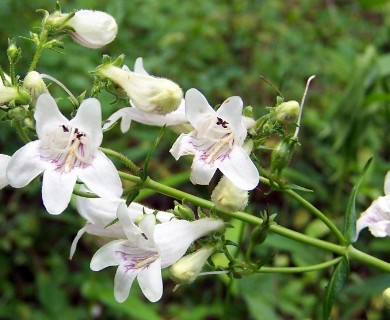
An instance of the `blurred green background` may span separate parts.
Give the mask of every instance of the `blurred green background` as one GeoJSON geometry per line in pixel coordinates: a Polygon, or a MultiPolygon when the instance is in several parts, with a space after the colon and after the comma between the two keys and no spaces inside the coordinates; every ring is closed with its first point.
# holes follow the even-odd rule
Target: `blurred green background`
{"type": "MultiPolygon", "coordinates": [[[[344,1],[330,0],[262,1],[235,0],[230,1],[83,0],[79,1],[61,1],[62,11],[68,12],[73,9],[96,9],[108,12],[117,20],[119,31],[116,41],[101,50],[93,50],[82,47],[65,38],[65,54],[47,51],[39,62],[37,70],[60,79],[76,96],[91,88],[93,77],[90,72],[100,63],[103,53],[115,57],[122,53],[126,54],[125,63],[131,68],[136,58],[142,55],[145,67],[151,74],[166,77],[180,84],[184,91],[194,86],[204,93],[213,106],[230,96],[239,94],[259,117],[265,113],[265,106],[274,106],[276,91],[260,79],[262,75],[280,89],[286,99],[300,100],[308,77],[316,74],[308,95],[300,136],[301,146],[295,154],[290,168],[284,172],[285,178],[316,192],[302,194],[340,226],[350,191],[366,161],[373,156],[374,162],[360,189],[357,206],[360,212],[366,209],[373,199],[383,194],[383,178],[390,165],[390,37],[390,1],[378,0],[344,1]]],[[[320,319],[323,295],[331,270],[300,275],[255,275],[229,283],[227,278],[201,277],[192,284],[171,292],[175,284],[166,277],[163,299],[153,305],[144,298],[135,284],[127,301],[120,305],[113,299],[113,279],[115,267],[96,273],[89,270],[89,261],[99,245],[94,237],[83,236],[72,262],[67,259],[72,239],[84,222],[72,207],[59,216],[52,216],[45,212],[41,204],[39,180],[18,191],[8,187],[1,191],[0,238],[0,319],[297,319],[320,319]]],[[[347,285],[334,306],[333,319],[388,319],[390,315],[384,306],[381,296],[383,289],[390,286],[390,275],[352,262],[352,272],[347,285]]],[[[35,10],[39,8],[53,11],[56,1],[1,0],[0,8],[0,66],[7,71],[7,38],[15,38],[23,51],[23,57],[17,67],[17,72],[23,79],[35,48],[20,36],[27,37],[31,29],[36,32],[42,15],[35,10]]],[[[267,194],[267,187],[255,191],[248,211],[256,213],[267,208],[278,215],[277,220],[281,225],[327,240],[336,241],[321,224],[293,200],[277,193],[267,194]]],[[[213,186],[196,188],[186,182],[181,173],[187,171],[191,162],[183,159],[176,163],[168,152],[177,135],[168,131],[151,164],[151,177],[208,198],[213,186]]],[[[315,264],[331,258],[329,254],[271,234],[259,252],[277,252],[273,264],[280,266],[315,264]]],[[[103,145],[119,150],[141,165],[159,130],[133,123],[130,131],[123,137],[117,127],[106,135],[103,145]]],[[[357,244],[359,249],[386,260],[389,256],[389,239],[376,239],[364,230],[357,244]]],[[[22,144],[8,123],[1,121],[0,152],[12,155],[22,144]]],[[[162,196],[152,195],[143,202],[158,209],[172,208],[172,199],[162,196]]],[[[113,97],[102,94],[104,118],[123,105],[112,103],[113,97]]],[[[231,221],[237,227],[229,231],[232,240],[238,241],[241,224],[231,221]]],[[[265,168],[269,161],[269,152],[264,151],[260,162],[265,168]]],[[[53,94],[65,96],[53,86],[53,94]]],[[[244,225],[243,234],[250,230],[244,225]]]]}

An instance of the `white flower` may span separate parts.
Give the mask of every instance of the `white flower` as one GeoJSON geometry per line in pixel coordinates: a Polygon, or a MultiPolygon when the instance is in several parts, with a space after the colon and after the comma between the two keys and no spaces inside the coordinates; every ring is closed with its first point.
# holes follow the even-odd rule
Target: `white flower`
{"type": "Polygon", "coordinates": [[[386,174],[384,186],[384,190],[385,196],[382,196],[372,202],[372,203],[368,209],[362,213],[360,217],[357,221],[357,234],[356,239],[362,229],[368,227],[373,236],[378,237],[383,237],[390,236],[390,171],[386,174]]]}
{"type": "Polygon", "coordinates": [[[131,100],[135,107],[147,113],[162,114],[167,114],[177,109],[182,101],[183,93],[180,87],[174,82],[168,79],[155,77],[150,75],[143,69],[142,60],[137,60],[134,73],[127,68],[120,68],[108,63],[99,67],[96,71],[97,74],[110,80],[123,89],[131,100]]]}
{"type": "Polygon", "coordinates": [[[9,184],[6,175],[6,168],[11,158],[10,156],[2,154],[0,154],[0,190],[2,189],[9,184]]]}
{"type": "Polygon", "coordinates": [[[242,119],[242,110],[243,104],[241,98],[236,96],[226,99],[217,111],[214,111],[205,98],[197,89],[191,89],[187,91],[185,98],[185,110],[187,118],[195,130],[187,134],[181,134],[170,150],[171,153],[177,161],[182,155],[194,154],[194,159],[192,164],[191,181],[195,184],[208,185],[217,168],[234,184],[239,188],[245,190],[252,190],[257,186],[259,179],[259,174],[255,166],[242,146],[246,137],[247,131],[242,119]]]}
{"type": "Polygon", "coordinates": [[[49,92],[43,80],[41,75],[37,72],[35,71],[30,71],[26,76],[23,81],[23,87],[30,93],[33,104],[35,105],[37,100],[40,95],[45,93],[49,93],[49,92]]]}
{"type": "Polygon", "coordinates": [[[247,206],[248,200],[248,191],[239,188],[230,181],[226,176],[222,176],[222,178],[214,189],[211,195],[211,200],[216,206],[218,208],[229,211],[234,211],[243,210],[247,206]]]}
{"type": "MultiPolygon", "coordinates": [[[[93,235],[117,238],[124,238],[126,237],[121,224],[118,223],[110,224],[117,219],[117,210],[120,204],[126,202],[122,199],[87,198],[81,197],[76,197],[76,206],[79,213],[87,222],[83,228],[79,230],[71,245],[70,258],[72,258],[76,249],[77,244],[81,237],[85,232],[93,235]]],[[[155,213],[155,210],[149,208],[133,201],[127,208],[127,213],[131,220],[134,221],[146,214],[150,214],[155,213]]],[[[156,213],[156,217],[158,221],[163,222],[169,221],[175,218],[173,214],[168,212],[158,211],[156,213]]]]}
{"type": "MultiPolygon", "coordinates": [[[[184,100],[183,98],[180,104],[177,109],[173,111],[166,114],[162,114],[147,112],[140,109],[135,106],[132,102],[130,107],[123,108],[119,110],[110,116],[107,121],[103,127],[103,129],[109,128],[112,124],[121,119],[121,123],[120,128],[123,133],[128,131],[130,127],[132,120],[145,124],[149,125],[158,126],[174,126],[188,123],[185,114],[184,100]]],[[[148,74],[144,68],[142,58],[137,58],[135,64],[134,68],[134,72],[139,74],[148,75],[148,74]]],[[[126,66],[122,69],[129,71],[129,70],[126,66]]]]}
{"type": "Polygon", "coordinates": [[[104,12],[89,10],[78,10],[75,14],[67,23],[66,25],[71,27],[75,31],[69,31],[70,35],[75,41],[84,46],[90,48],[100,48],[110,43],[115,39],[118,29],[115,19],[110,15],[104,12]]]}
{"type": "Polygon", "coordinates": [[[88,188],[100,197],[119,198],[122,193],[121,181],[114,165],[103,152],[98,149],[102,141],[101,116],[100,103],[95,98],[87,99],[81,104],[75,117],[70,121],[61,114],[54,99],[49,94],[43,94],[38,98],[34,117],[36,121],[36,127],[38,139],[25,145],[14,154],[9,162],[6,174],[10,185],[16,188],[24,187],[38,175],[43,173],[42,198],[47,211],[52,214],[59,214],[66,208],[69,202],[77,179],[85,183],[88,188]]]}
{"type": "Polygon", "coordinates": [[[114,281],[114,296],[118,302],[122,302],[126,300],[129,294],[133,281],[137,277],[141,289],[145,296],[152,302],[158,301],[162,297],[163,287],[161,273],[161,269],[170,266],[182,257],[192,242],[209,233],[217,230],[223,226],[223,222],[219,220],[207,219],[203,219],[191,222],[183,220],[174,220],[160,224],[155,225],[155,216],[152,214],[145,215],[137,227],[133,222],[127,213],[127,209],[124,203],[120,203],[118,210],[117,215],[127,237],[127,240],[116,240],[108,243],[98,250],[92,258],[90,266],[93,271],[98,271],[110,266],[114,266],[118,265],[114,281]]]}

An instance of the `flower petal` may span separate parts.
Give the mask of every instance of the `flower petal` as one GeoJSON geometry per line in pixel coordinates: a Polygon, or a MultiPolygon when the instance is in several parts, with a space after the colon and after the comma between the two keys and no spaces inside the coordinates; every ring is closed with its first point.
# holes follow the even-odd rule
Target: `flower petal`
{"type": "Polygon", "coordinates": [[[195,153],[195,149],[193,144],[194,142],[195,137],[194,136],[194,132],[192,132],[188,134],[181,134],[177,139],[169,151],[176,160],[178,160],[181,156],[186,155],[193,154],[195,153]]]}
{"type": "Polygon", "coordinates": [[[388,171],[385,177],[384,187],[384,191],[385,195],[390,195],[390,171],[388,171]]]}
{"type": "Polygon", "coordinates": [[[142,57],[138,57],[135,62],[134,68],[134,72],[137,73],[143,74],[145,75],[149,75],[147,71],[144,68],[143,63],[143,59],[142,57]]]}
{"type": "Polygon", "coordinates": [[[97,150],[95,154],[95,157],[92,162],[88,167],[78,170],[78,176],[80,180],[84,182],[91,191],[103,198],[119,199],[123,191],[122,184],[120,179],[116,168],[109,158],[101,151],[97,150]]]}
{"type": "Polygon", "coordinates": [[[235,146],[227,157],[222,160],[217,160],[216,164],[222,173],[234,184],[239,188],[245,190],[252,190],[258,185],[259,181],[259,175],[258,171],[256,167],[250,158],[242,147],[235,146]]]}
{"type": "Polygon", "coordinates": [[[36,105],[36,109],[34,115],[36,122],[36,131],[39,138],[42,139],[46,133],[51,131],[53,127],[64,125],[68,125],[69,121],[66,117],[63,116],[58,107],[53,97],[49,94],[43,94],[39,96],[36,105]]]}
{"type": "Polygon", "coordinates": [[[132,109],[136,109],[131,107],[127,107],[119,110],[114,113],[108,118],[103,126],[103,130],[105,130],[112,126],[115,122],[121,119],[121,121],[120,128],[122,133],[124,133],[128,131],[130,127],[132,119],[131,115],[132,109]]]}
{"type": "Polygon", "coordinates": [[[190,245],[196,240],[205,235],[218,230],[223,227],[224,222],[221,220],[207,218],[205,219],[200,219],[192,222],[184,220],[174,220],[160,224],[157,224],[155,228],[155,241],[160,250],[161,262],[162,268],[168,267],[180,259],[185,253],[190,245]]]}
{"type": "Polygon", "coordinates": [[[6,175],[6,169],[11,158],[10,156],[2,154],[0,154],[0,190],[9,184],[6,175]]]}
{"type": "Polygon", "coordinates": [[[114,296],[116,300],[120,303],[124,302],[127,299],[130,292],[131,287],[135,278],[136,278],[138,271],[132,270],[126,270],[126,267],[123,265],[119,265],[119,266],[116,272],[114,280],[114,296]]]}
{"type": "Polygon", "coordinates": [[[99,271],[107,267],[117,265],[121,262],[120,257],[116,252],[122,250],[122,245],[126,243],[126,240],[115,240],[106,244],[97,251],[94,255],[91,260],[90,265],[91,270],[95,271],[99,271]]]}
{"type": "Polygon", "coordinates": [[[186,93],[185,98],[185,110],[186,116],[188,120],[195,129],[203,122],[206,115],[210,115],[216,114],[212,107],[209,104],[207,100],[201,92],[194,88],[190,88],[186,93]]]}
{"type": "Polygon", "coordinates": [[[33,179],[45,170],[48,164],[47,162],[41,159],[39,151],[39,139],[28,143],[24,146],[14,153],[9,162],[6,171],[6,176],[9,183],[12,187],[19,188],[23,187],[30,183],[33,179]]]}
{"type": "Polygon", "coordinates": [[[77,179],[77,173],[73,170],[68,173],[64,173],[58,172],[52,169],[46,169],[43,175],[42,191],[42,195],[43,203],[46,209],[49,213],[54,215],[62,213],[67,207],[70,201],[73,189],[77,179]]]}
{"type": "Polygon", "coordinates": [[[125,203],[123,202],[118,205],[117,213],[116,213],[120,223],[126,235],[126,237],[130,240],[134,240],[132,239],[138,236],[141,235],[142,232],[140,228],[136,226],[130,217],[128,213],[128,209],[125,203]]]}
{"type": "Polygon", "coordinates": [[[161,271],[161,259],[159,258],[147,267],[140,271],[138,275],[138,282],[141,289],[146,298],[151,302],[155,302],[161,299],[163,292],[163,285],[161,271]]]}
{"type": "Polygon", "coordinates": [[[73,241],[72,241],[69,257],[70,261],[71,260],[74,254],[78,243],[84,233],[86,232],[87,226],[86,226],[82,228],[81,228],[76,235],[73,241]]]}
{"type": "Polygon", "coordinates": [[[71,125],[77,128],[81,131],[87,134],[88,143],[92,149],[98,148],[102,142],[103,136],[101,126],[102,119],[100,102],[94,98],[90,98],[83,101],[78,109],[76,116],[70,121],[71,125]]]}
{"type": "Polygon", "coordinates": [[[204,161],[199,159],[199,156],[195,156],[195,157],[193,161],[191,169],[192,169],[190,179],[193,184],[208,185],[216,171],[217,167],[204,161]]]}

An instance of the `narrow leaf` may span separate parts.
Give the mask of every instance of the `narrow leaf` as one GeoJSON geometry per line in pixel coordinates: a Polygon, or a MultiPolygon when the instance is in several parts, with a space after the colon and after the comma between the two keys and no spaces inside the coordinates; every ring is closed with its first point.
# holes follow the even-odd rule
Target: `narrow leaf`
{"type": "Polygon", "coordinates": [[[326,290],[323,308],[323,319],[325,320],[330,319],[332,307],[334,301],[337,295],[340,293],[344,286],[349,275],[349,262],[347,258],[348,257],[344,257],[338,264],[335,268],[326,290]]]}
{"type": "Polygon", "coordinates": [[[358,190],[363,179],[371,163],[373,158],[370,158],[365,165],[361,174],[356,184],[353,188],[350,196],[348,201],[345,218],[344,225],[344,231],[343,233],[345,237],[347,243],[345,244],[350,244],[356,240],[356,199],[358,190]]]}
{"type": "Polygon", "coordinates": [[[142,173],[141,172],[141,177],[142,181],[145,181],[148,176],[148,168],[149,162],[155,151],[165,131],[165,126],[163,126],[159,132],[159,133],[153,145],[149,151],[145,159],[145,160],[142,173]]]}

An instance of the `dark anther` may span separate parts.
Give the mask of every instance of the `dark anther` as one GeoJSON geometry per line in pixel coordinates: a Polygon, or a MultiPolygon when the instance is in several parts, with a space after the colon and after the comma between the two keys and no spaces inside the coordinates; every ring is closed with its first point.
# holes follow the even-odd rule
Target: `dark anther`
{"type": "Polygon", "coordinates": [[[141,235],[146,239],[144,240],[148,240],[147,236],[143,233],[141,235]]]}
{"type": "Polygon", "coordinates": [[[63,132],[69,132],[69,129],[64,125],[61,126],[63,130],[63,132]]]}
{"type": "Polygon", "coordinates": [[[227,124],[229,124],[228,122],[219,117],[217,117],[217,121],[216,123],[217,125],[221,125],[223,128],[227,128],[227,124]]]}

